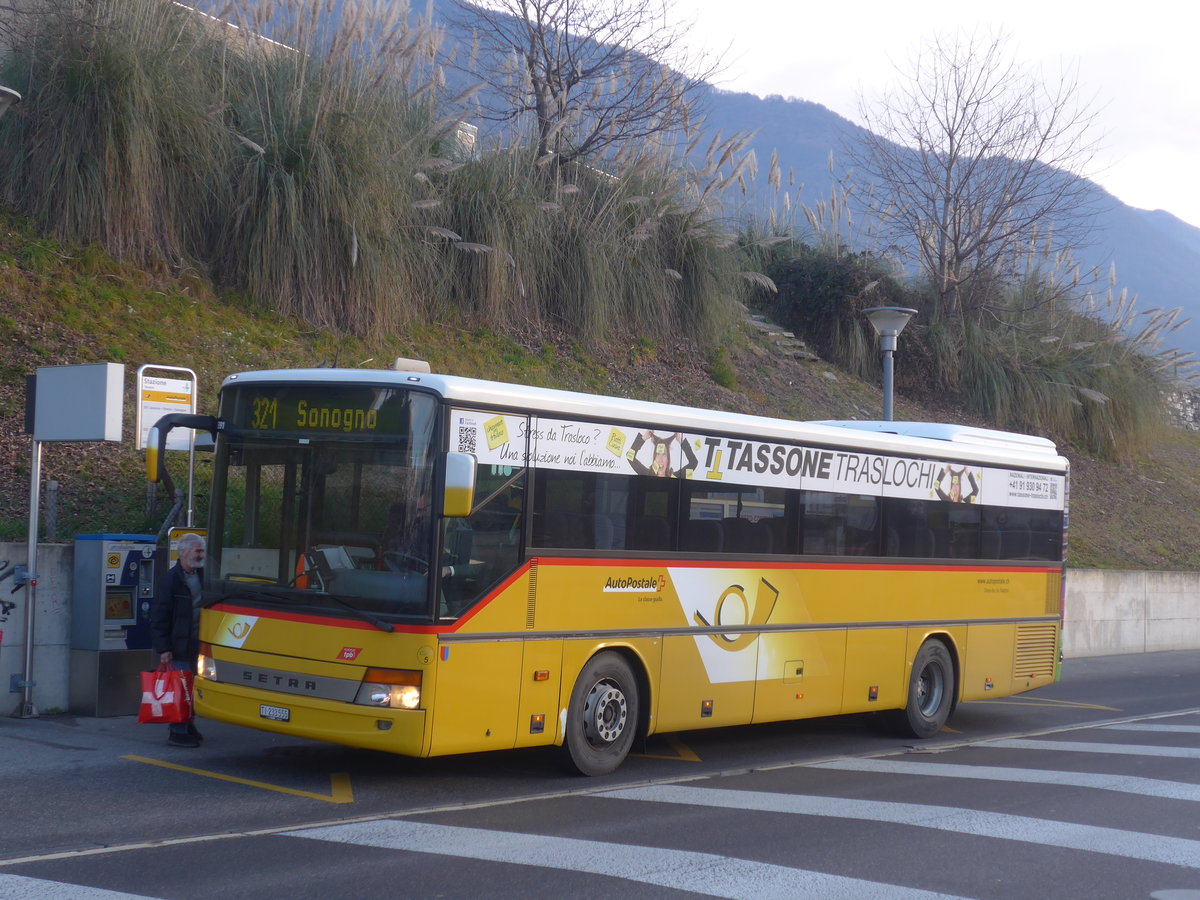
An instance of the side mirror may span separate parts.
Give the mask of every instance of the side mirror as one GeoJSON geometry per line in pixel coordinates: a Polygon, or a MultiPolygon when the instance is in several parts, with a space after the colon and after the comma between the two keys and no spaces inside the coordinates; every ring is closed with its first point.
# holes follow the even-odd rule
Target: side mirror
{"type": "Polygon", "coordinates": [[[148,481],[165,485],[169,494],[174,494],[174,484],[165,465],[165,453],[167,438],[171,430],[177,427],[185,427],[208,432],[214,439],[218,430],[218,422],[215,417],[184,413],[174,413],[162,416],[151,428],[148,434],[145,461],[148,481]]]}
{"type": "Polygon", "coordinates": [[[445,483],[443,502],[443,514],[447,517],[462,518],[470,515],[474,505],[476,470],[477,463],[474,454],[455,452],[448,452],[446,456],[445,483]]]}

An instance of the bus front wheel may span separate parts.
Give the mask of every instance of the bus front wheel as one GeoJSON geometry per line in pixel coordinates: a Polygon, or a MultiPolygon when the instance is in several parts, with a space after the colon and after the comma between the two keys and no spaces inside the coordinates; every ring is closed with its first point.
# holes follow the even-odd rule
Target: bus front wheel
{"type": "Polygon", "coordinates": [[[929,640],[923,644],[914,659],[908,692],[906,708],[895,712],[894,723],[901,734],[918,738],[928,738],[940,731],[947,721],[952,707],[955,688],[954,666],[949,651],[943,643],[937,640],[929,640]]]}
{"type": "Polygon", "coordinates": [[[614,771],[626,757],[632,744],[639,720],[640,704],[636,679],[628,662],[618,653],[606,651],[592,657],[578,676],[572,691],[567,714],[564,747],[570,767],[583,775],[603,775],[614,771]]]}

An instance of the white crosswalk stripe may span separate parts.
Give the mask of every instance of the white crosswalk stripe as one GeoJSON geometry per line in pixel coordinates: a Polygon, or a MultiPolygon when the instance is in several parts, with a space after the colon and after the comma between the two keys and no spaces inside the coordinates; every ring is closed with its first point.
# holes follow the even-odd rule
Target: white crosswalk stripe
{"type": "Polygon", "coordinates": [[[1127,724],[1117,724],[1102,726],[1102,730],[1133,731],[1157,733],[1200,734],[1200,725],[1145,724],[1129,723],[1127,724]]]}
{"type": "Polygon", "coordinates": [[[708,806],[720,808],[831,817],[898,824],[1105,854],[1200,869],[1200,841],[1112,828],[1093,826],[964,808],[861,800],[818,796],[661,785],[604,792],[595,796],[619,799],[708,806]]]}
{"type": "Polygon", "coordinates": [[[641,883],[725,898],[779,898],[789,900],[803,896],[820,897],[824,900],[893,900],[931,900],[953,896],[713,854],[548,836],[390,820],[331,826],[290,832],[291,836],[382,848],[495,861],[611,876],[641,883]]]}
{"type": "Polygon", "coordinates": [[[890,759],[862,758],[814,764],[812,768],[836,770],[1023,783],[1053,784],[1119,792],[1170,799],[1200,802],[1200,785],[1196,784],[1133,776],[973,765],[912,762],[890,759]]]}
{"type": "Polygon", "coordinates": [[[1027,739],[1004,739],[984,742],[977,746],[988,748],[1047,750],[1067,752],[1098,753],[1116,755],[1130,755],[1175,758],[1200,759],[1200,748],[1121,744],[1110,744],[1099,742],[1085,742],[1027,739]]]}

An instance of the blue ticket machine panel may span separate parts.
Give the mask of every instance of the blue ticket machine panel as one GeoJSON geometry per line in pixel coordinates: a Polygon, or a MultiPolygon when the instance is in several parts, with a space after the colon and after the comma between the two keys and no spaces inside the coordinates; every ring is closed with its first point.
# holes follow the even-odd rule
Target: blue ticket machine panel
{"type": "Polygon", "coordinates": [[[72,604],[69,700],[72,713],[95,716],[115,716],[136,714],[140,698],[139,671],[155,667],[149,628],[150,606],[154,596],[156,567],[162,554],[156,550],[156,537],[148,535],[102,534],[75,537],[74,581],[72,604]]]}
{"type": "Polygon", "coordinates": [[[89,650],[132,650],[149,648],[149,611],[154,592],[157,560],[155,537],[143,535],[80,535],[75,539],[74,598],[72,614],[72,648],[89,650]]]}

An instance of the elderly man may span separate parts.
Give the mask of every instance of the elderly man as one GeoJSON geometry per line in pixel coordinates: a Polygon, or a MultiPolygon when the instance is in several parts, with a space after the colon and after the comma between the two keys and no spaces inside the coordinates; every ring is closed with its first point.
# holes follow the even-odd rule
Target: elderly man
{"type": "MultiPolygon", "coordinates": [[[[195,669],[198,652],[198,627],[202,579],[206,548],[204,537],[188,532],[180,538],[177,545],[178,560],[159,581],[150,614],[153,651],[158,653],[162,664],[178,669],[195,669]]],[[[175,746],[194,748],[199,746],[202,737],[192,721],[169,724],[168,743],[175,746]]]]}

